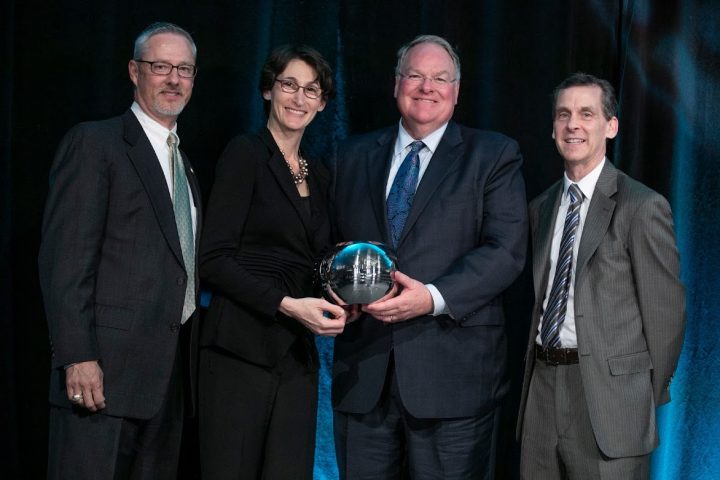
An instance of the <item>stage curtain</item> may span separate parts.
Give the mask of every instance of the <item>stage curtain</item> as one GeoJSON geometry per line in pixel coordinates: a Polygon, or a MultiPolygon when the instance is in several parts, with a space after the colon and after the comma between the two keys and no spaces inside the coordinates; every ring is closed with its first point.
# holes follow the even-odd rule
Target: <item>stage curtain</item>
{"type": "MultiPolygon", "coordinates": [[[[258,89],[259,69],[272,47],[284,43],[307,43],[319,49],[329,60],[336,74],[338,96],[317,117],[306,133],[305,146],[314,156],[326,158],[343,138],[398,122],[393,95],[395,54],[399,46],[422,32],[442,35],[458,48],[462,62],[462,81],[454,119],[469,126],[499,131],[518,140],[523,153],[528,199],[540,193],[562,175],[562,164],[551,139],[551,93],[554,85],[578,69],[609,79],[618,90],[620,102],[620,136],[611,144],[610,155],[616,165],[669,198],[673,207],[687,298],[687,328],[684,350],[672,387],[673,402],[659,410],[661,443],[653,462],[653,479],[713,479],[720,471],[720,451],[715,447],[720,435],[720,359],[718,222],[720,140],[713,113],[720,111],[718,80],[720,76],[720,8],[711,0],[653,2],[649,0],[523,2],[519,0],[325,0],[212,0],[72,1],[6,0],[0,9],[3,42],[0,72],[0,274],[0,388],[2,433],[7,447],[0,450],[3,469],[12,478],[43,478],[47,445],[47,387],[49,359],[47,332],[38,286],[36,260],[49,165],[60,138],[75,123],[121,114],[131,104],[132,90],[126,69],[135,35],[150,22],[161,19],[177,23],[193,33],[198,47],[198,73],[192,100],[179,119],[179,133],[207,198],[218,156],[233,135],[261,128],[266,122],[258,89]]],[[[528,271],[507,295],[510,393],[503,404],[498,460],[498,478],[517,478],[518,446],[513,439],[524,349],[532,297],[528,271]]],[[[328,372],[332,356],[332,340],[318,339],[323,364],[316,471],[316,479],[335,479],[328,372]]],[[[188,478],[196,478],[195,463],[182,472],[188,478]]]]}

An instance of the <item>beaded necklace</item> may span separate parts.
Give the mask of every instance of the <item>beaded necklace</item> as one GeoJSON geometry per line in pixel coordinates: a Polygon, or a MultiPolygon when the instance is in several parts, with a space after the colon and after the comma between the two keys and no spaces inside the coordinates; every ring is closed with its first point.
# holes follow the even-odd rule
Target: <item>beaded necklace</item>
{"type": "Polygon", "coordinates": [[[279,149],[288,168],[296,186],[302,184],[308,175],[308,165],[306,160],[298,153],[298,160],[299,166],[298,173],[295,173],[291,165],[287,159],[284,151],[281,147],[279,149]]]}

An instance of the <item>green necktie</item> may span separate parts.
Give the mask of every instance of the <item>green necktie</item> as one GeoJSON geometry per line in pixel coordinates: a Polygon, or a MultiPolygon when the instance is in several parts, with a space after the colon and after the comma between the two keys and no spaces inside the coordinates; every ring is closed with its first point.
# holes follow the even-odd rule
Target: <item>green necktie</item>
{"type": "Polygon", "coordinates": [[[183,161],[178,148],[179,140],[175,133],[170,133],[167,140],[171,156],[173,179],[173,199],[175,219],[187,276],[186,290],[182,314],[181,323],[185,323],[196,309],[195,282],[195,245],[193,231],[189,189],[183,161]]]}

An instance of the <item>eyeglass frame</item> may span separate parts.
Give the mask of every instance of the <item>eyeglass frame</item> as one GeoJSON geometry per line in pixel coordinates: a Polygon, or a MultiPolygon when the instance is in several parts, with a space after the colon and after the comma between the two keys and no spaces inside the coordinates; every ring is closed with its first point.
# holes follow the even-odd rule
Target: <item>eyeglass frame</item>
{"type": "Polygon", "coordinates": [[[164,61],[150,61],[139,59],[133,59],[133,61],[140,63],[146,63],[150,65],[150,70],[153,75],[163,76],[167,76],[171,74],[173,69],[177,69],[178,76],[182,78],[193,78],[197,75],[198,69],[196,65],[186,64],[174,65],[168,62],[164,61]],[[166,65],[171,67],[167,73],[159,73],[152,70],[156,64],[166,65]],[[180,67],[191,67],[193,70],[193,74],[190,76],[186,76],[180,73],[180,67]]]}
{"type": "Polygon", "coordinates": [[[283,92],[292,94],[297,93],[298,90],[302,89],[304,95],[308,98],[312,100],[320,99],[323,95],[323,91],[321,87],[310,84],[305,86],[301,86],[298,82],[292,79],[288,78],[277,78],[273,81],[280,83],[280,87],[283,92]],[[308,88],[317,88],[319,94],[315,97],[308,95],[308,88]],[[289,82],[290,84],[294,84],[297,88],[293,90],[285,90],[283,82],[289,82]]]}
{"type": "Polygon", "coordinates": [[[399,73],[398,76],[405,80],[418,85],[424,84],[425,80],[429,80],[431,84],[441,88],[443,87],[447,87],[454,83],[458,81],[458,78],[450,79],[446,79],[440,76],[436,76],[432,77],[416,73],[407,74],[399,73]]]}

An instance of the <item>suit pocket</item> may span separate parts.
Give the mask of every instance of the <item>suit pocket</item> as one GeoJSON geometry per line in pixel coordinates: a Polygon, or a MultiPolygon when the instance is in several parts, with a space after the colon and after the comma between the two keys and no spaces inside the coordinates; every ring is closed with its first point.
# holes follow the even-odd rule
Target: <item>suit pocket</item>
{"type": "Polygon", "coordinates": [[[653,369],[652,361],[648,351],[645,351],[636,353],[608,358],[608,363],[612,376],[633,374],[651,370],[653,369]]]}
{"type": "Polygon", "coordinates": [[[129,308],[117,306],[99,304],[95,304],[95,322],[96,326],[113,328],[123,330],[130,330],[135,316],[135,310],[129,308]]]}

